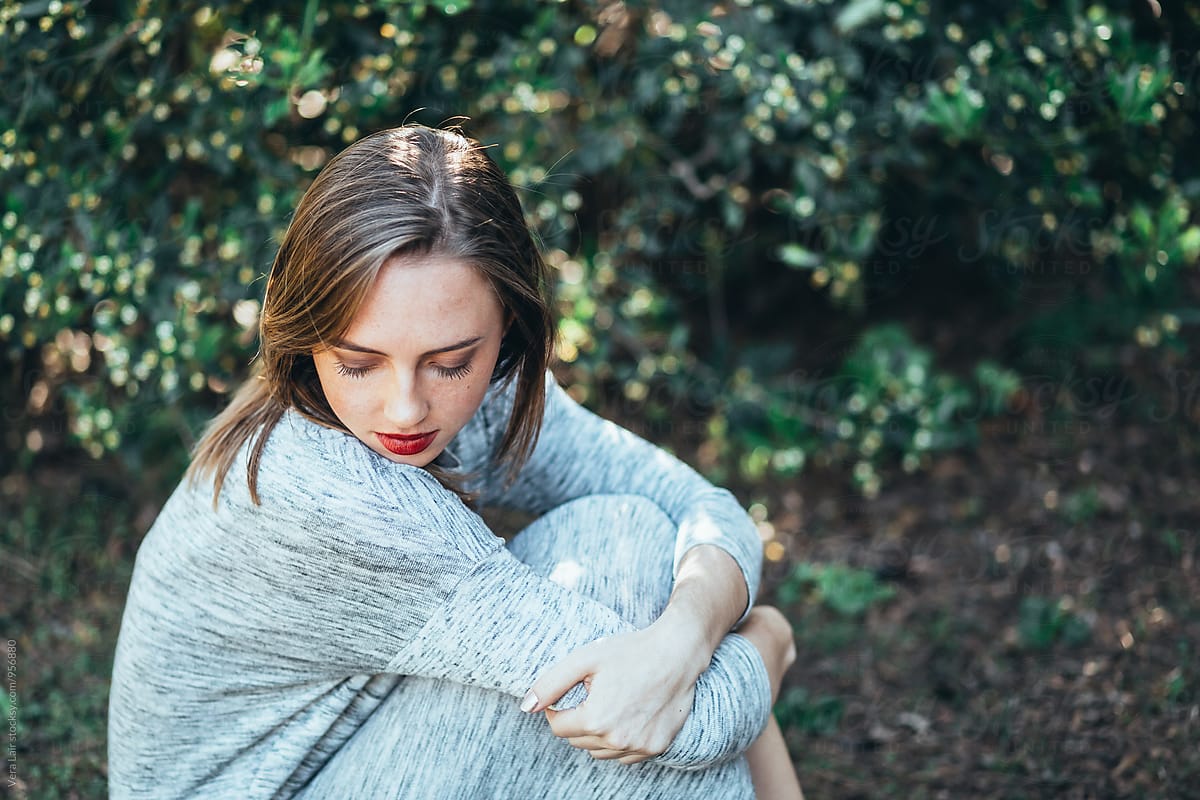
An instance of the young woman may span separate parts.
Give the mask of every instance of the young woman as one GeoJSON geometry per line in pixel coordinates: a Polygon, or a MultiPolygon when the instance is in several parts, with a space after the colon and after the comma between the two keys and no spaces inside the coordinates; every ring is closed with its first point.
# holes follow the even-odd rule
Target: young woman
{"type": "Polygon", "coordinates": [[[139,549],[115,657],[109,720],[109,776],[111,797],[348,798],[695,798],[799,797],[799,788],[770,708],[794,652],[789,624],[773,609],[752,607],[761,563],[758,536],[737,502],[673,457],[574,404],[547,371],[553,337],[545,269],[507,180],[478,144],[458,134],[413,125],[368,136],[333,159],[307,189],[281,246],[264,294],[258,371],[201,438],[188,476],[171,497],[139,549]],[[510,507],[541,516],[507,545],[475,513],[482,506],[510,507]]]}

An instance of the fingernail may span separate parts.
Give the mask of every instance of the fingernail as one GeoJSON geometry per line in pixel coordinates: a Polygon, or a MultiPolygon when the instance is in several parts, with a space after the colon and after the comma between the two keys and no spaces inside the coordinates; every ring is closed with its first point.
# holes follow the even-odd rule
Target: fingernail
{"type": "Polygon", "coordinates": [[[520,706],[520,710],[523,712],[530,712],[537,704],[538,700],[536,695],[531,689],[523,699],[520,706]]]}

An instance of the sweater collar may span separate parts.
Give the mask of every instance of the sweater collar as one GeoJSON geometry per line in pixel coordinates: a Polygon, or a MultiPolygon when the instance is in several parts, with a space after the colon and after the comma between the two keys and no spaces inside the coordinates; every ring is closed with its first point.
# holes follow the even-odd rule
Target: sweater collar
{"type": "MultiPolygon", "coordinates": [[[[301,432],[306,435],[320,438],[335,439],[341,440],[347,438],[358,440],[351,434],[322,425],[306,417],[293,407],[285,411],[285,419],[292,431],[301,432]]],[[[462,462],[451,449],[453,440],[431,463],[447,470],[459,470],[462,466],[462,462]]]]}

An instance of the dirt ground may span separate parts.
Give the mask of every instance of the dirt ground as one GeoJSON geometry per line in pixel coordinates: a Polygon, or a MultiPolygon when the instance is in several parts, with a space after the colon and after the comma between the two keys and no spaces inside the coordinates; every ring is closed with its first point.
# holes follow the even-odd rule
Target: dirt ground
{"type": "Polygon", "coordinates": [[[1200,511],[1196,436],[1154,421],[1125,419],[1111,409],[1057,423],[1014,417],[986,424],[977,451],[939,456],[928,474],[893,479],[875,501],[865,502],[839,488],[835,477],[813,473],[772,493],[771,524],[786,550],[785,560],[768,565],[768,584],[779,600],[793,562],[847,564],[866,570],[895,592],[856,617],[837,614],[810,591],[785,606],[797,629],[800,658],[784,682],[793,691],[788,739],[809,798],[1116,798],[1200,798],[1200,511]]]}

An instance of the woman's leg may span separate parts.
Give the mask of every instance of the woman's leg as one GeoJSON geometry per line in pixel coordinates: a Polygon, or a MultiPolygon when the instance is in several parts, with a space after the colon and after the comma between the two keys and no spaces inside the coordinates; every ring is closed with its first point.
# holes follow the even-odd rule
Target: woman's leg
{"type": "MultiPolygon", "coordinates": [[[[651,764],[628,765],[598,760],[553,736],[543,716],[520,713],[517,699],[498,693],[434,680],[405,677],[298,796],[304,798],[519,798],[525,800],[568,798],[714,798],[746,800],[754,796],[746,760],[739,758],[710,769],[694,771],[671,769],[651,764]]],[[[657,617],[669,598],[675,527],[654,503],[632,496],[595,496],[574,501],[548,513],[517,535],[510,544],[511,551],[538,573],[607,604],[635,626],[646,626],[657,617]]]]}
{"type": "MultiPolygon", "coordinates": [[[[766,727],[745,753],[758,800],[803,800],[803,794],[782,733],[773,714],[766,727]]],[[[762,656],[772,681],[773,696],[777,695],[782,676],[795,661],[796,655],[793,630],[790,623],[778,609],[758,605],[750,613],[737,632],[751,641],[762,656]]]]}
{"type": "Polygon", "coordinates": [[[773,714],[764,731],[745,753],[748,762],[757,800],[805,800],[781,730],[773,714]]]}

